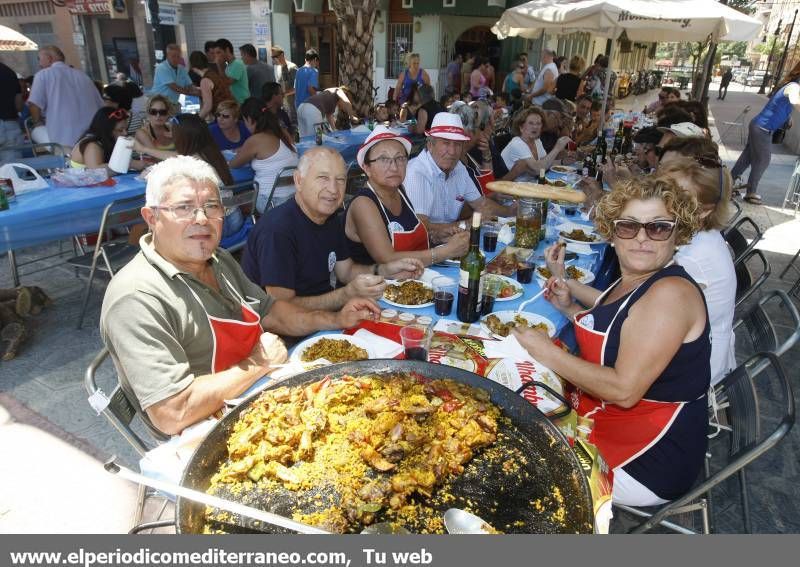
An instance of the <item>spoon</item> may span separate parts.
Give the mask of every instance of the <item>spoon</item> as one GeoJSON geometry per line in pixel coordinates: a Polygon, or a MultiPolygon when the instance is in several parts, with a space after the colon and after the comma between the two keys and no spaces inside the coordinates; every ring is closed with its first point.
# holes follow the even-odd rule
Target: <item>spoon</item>
{"type": "Polygon", "coordinates": [[[494,533],[493,528],[484,520],[477,516],[464,510],[456,508],[449,508],[444,515],[444,524],[449,534],[489,534],[494,533]]]}

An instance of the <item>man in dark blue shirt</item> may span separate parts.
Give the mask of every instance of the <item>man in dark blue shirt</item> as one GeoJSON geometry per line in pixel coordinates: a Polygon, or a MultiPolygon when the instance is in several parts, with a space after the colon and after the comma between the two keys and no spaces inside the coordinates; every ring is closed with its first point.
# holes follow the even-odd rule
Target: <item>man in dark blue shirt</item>
{"type": "Polygon", "coordinates": [[[297,192],[294,199],[287,202],[263,215],[249,235],[242,262],[243,269],[250,279],[267,290],[274,298],[292,301],[309,309],[338,310],[349,300],[356,297],[376,299],[381,297],[386,286],[384,278],[401,279],[419,277],[424,269],[420,260],[405,258],[384,264],[362,265],[353,262],[348,253],[341,219],[337,214],[343,202],[346,182],[346,167],[341,155],[328,147],[317,147],[305,152],[301,158],[294,176],[297,192]]]}

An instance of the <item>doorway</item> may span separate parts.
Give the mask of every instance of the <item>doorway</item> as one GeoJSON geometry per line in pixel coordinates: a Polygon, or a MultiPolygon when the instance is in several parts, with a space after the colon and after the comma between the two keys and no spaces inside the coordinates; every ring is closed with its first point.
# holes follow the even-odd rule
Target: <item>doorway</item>
{"type": "Polygon", "coordinates": [[[495,92],[499,92],[498,86],[502,84],[501,79],[502,79],[499,67],[501,51],[501,41],[493,34],[488,26],[475,26],[465,31],[456,39],[454,47],[456,53],[459,53],[465,56],[470,53],[474,53],[487,58],[495,70],[495,75],[493,84],[487,85],[495,92]]]}

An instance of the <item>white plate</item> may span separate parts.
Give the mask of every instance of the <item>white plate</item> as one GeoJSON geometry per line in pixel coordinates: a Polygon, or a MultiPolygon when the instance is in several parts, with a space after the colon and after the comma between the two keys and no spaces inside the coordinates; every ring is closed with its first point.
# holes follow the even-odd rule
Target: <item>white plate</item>
{"type": "Polygon", "coordinates": [[[351,335],[339,334],[327,334],[312,337],[302,342],[295,347],[290,358],[291,361],[296,362],[302,362],[301,358],[304,351],[311,346],[323,338],[327,339],[344,340],[358,347],[366,350],[370,359],[375,358],[375,355],[371,347],[364,341],[351,335]]]}
{"type": "Polygon", "coordinates": [[[574,173],[578,170],[574,166],[564,165],[555,165],[550,168],[550,172],[561,174],[574,173]]]}
{"type": "MultiPolygon", "coordinates": [[[[577,269],[580,270],[583,275],[578,279],[579,283],[586,284],[592,283],[595,279],[595,274],[585,268],[577,266],[573,266],[577,269]]],[[[534,269],[536,273],[536,277],[542,282],[548,281],[542,276],[537,267],[534,269]]]]}
{"type": "Polygon", "coordinates": [[[589,245],[606,243],[593,229],[592,227],[588,226],[573,225],[566,227],[563,225],[558,227],[558,238],[568,243],[582,244],[589,245]],[[569,238],[564,235],[569,233],[575,229],[583,230],[585,234],[593,236],[596,240],[590,242],[586,241],[577,240],[569,238]]]}
{"type": "MultiPolygon", "coordinates": [[[[520,312],[508,310],[495,312],[489,315],[495,315],[500,319],[503,324],[513,320],[516,315],[518,314],[527,320],[531,324],[544,323],[548,328],[548,335],[552,337],[556,335],[556,328],[552,321],[542,316],[529,312],[520,312]]],[[[498,339],[502,339],[505,338],[492,332],[485,323],[485,320],[488,315],[481,318],[481,325],[485,332],[498,339]]]]}
{"type": "MultiPolygon", "coordinates": [[[[416,305],[409,305],[397,303],[393,301],[387,299],[383,295],[380,300],[389,305],[402,308],[415,309],[428,307],[433,305],[435,303],[432,301],[416,305]]],[[[423,284],[427,288],[432,290],[432,286],[428,283],[424,281],[420,280],[405,280],[402,282],[395,280],[387,280],[387,284],[393,284],[398,285],[403,283],[406,281],[416,281],[423,284]]]]}
{"type": "Polygon", "coordinates": [[[518,290],[514,295],[506,297],[502,297],[498,296],[495,299],[496,302],[509,301],[515,300],[523,296],[524,291],[521,284],[520,284],[515,280],[509,277],[498,274],[489,274],[487,273],[485,277],[488,278],[496,278],[501,280],[507,284],[511,285],[518,290]]]}

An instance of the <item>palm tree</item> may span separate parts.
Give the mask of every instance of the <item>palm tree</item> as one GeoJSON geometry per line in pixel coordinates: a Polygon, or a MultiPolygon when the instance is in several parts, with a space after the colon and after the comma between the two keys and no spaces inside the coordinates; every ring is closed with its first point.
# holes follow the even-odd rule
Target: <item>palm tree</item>
{"type": "Polygon", "coordinates": [[[330,0],[330,6],[336,15],[338,39],[337,44],[340,84],[349,86],[353,94],[353,107],[356,114],[363,117],[368,115],[373,105],[373,33],[376,15],[376,0],[330,0]]]}

